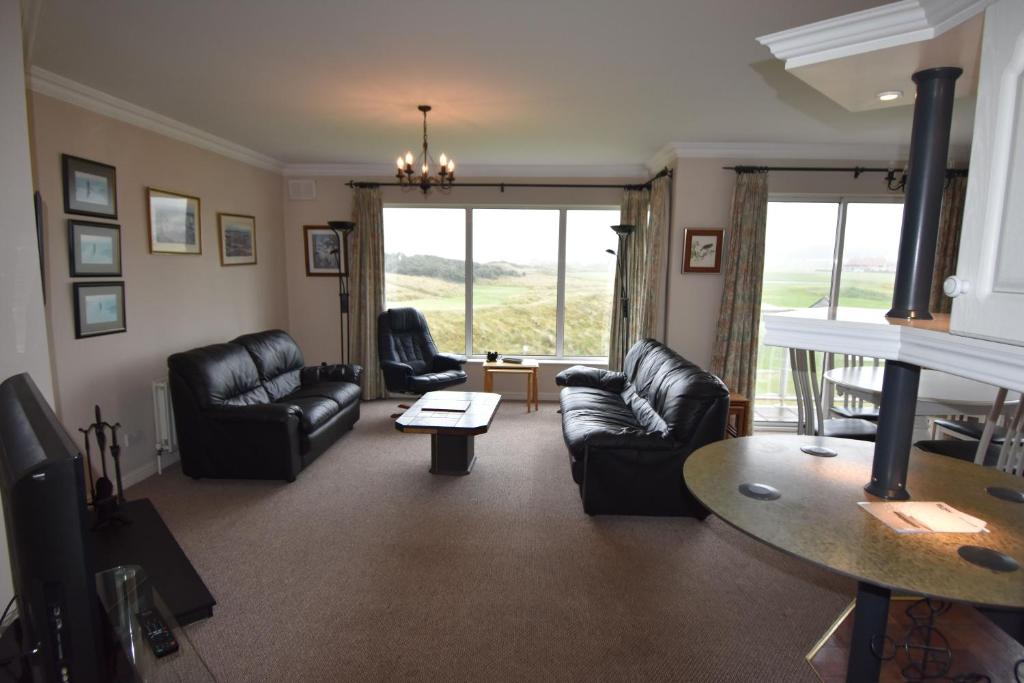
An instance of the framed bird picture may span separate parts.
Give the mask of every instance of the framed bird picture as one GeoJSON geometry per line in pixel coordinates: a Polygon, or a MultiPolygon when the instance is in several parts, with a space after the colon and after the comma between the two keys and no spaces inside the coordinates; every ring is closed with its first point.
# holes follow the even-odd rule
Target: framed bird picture
{"type": "Polygon", "coordinates": [[[718,273],[721,269],[721,259],[723,247],[724,229],[688,228],[685,231],[683,255],[683,272],[704,273],[718,273]]]}

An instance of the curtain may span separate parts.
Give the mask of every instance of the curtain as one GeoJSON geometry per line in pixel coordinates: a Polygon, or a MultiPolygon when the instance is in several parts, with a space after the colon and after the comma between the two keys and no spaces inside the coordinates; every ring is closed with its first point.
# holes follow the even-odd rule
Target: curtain
{"type": "MultiPolygon", "coordinates": [[[[732,202],[731,221],[725,236],[724,285],[711,367],[711,371],[720,377],[733,393],[741,393],[753,403],[756,380],[756,369],[768,199],[767,173],[763,171],[737,173],[732,202]]],[[[746,433],[751,433],[753,414],[748,410],[746,433]]]]}
{"type": "Polygon", "coordinates": [[[943,294],[943,283],[946,278],[955,273],[964,208],[967,179],[965,175],[958,174],[948,177],[944,189],[939,222],[935,257],[929,306],[929,310],[934,313],[950,313],[952,300],[943,294]]]}
{"type": "Polygon", "coordinates": [[[352,339],[352,351],[353,361],[363,366],[362,395],[363,400],[383,398],[385,394],[377,347],[377,317],[384,309],[384,270],[383,205],[380,187],[355,188],[352,220],[357,224],[352,234],[350,261],[352,289],[351,301],[352,339]]]}

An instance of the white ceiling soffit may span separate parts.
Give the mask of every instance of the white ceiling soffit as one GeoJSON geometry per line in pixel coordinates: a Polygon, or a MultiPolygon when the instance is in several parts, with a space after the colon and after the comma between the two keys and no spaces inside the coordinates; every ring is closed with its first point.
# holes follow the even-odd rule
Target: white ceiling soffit
{"type": "Polygon", "coordinates": [[[34,92],[55,98],[108,117],[133,125],[260,168],[280,172],[284,166],[281,162],[269,156],[144,108],[33,65],[26,77],[28,88],[34,92]]]}
{"type": "Polygon", "coordinates": [[[772,143],[695,143],[673,142],[664,146],[647,163],[648,169],[659,169],[679,159],[713,159],[751,161],[820,160],[846,160],[860,162],[901,163],[908,157],[909,147],[902,145],[868,144],[772,143]]]}
{"type": "Polygon", "coordinates": [[[942,66],[957,66],[965,70],[956,85],[956,96],[972,95],[976,90],[978,61],[983,23],[983,10],[995,0],[905,0],[759,37],[757,41],[768,47],[776,58],[784,60],[786,70],[851,111],[862,111],[902,106],[912,103],[916,88],[911,78],[912,74],[921,69],[942,66]],[[888,102],[879,101],[878,94],[884,91],[899,91],[903,96],[888,102]]]}

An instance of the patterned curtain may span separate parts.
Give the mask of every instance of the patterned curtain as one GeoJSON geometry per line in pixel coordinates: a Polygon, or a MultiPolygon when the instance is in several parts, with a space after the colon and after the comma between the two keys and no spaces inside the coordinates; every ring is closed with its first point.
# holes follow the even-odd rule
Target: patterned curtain
{"type": "Polygon", "coordinates": [[[623,320],[620,293],[620,273],[616,273],[614,288],[609,359],[609,369],[621,371],[626,351],[638,340],[656,336],[658,306],[660,299],[658,294],[663,255],[663,246],[670,219],[669,205],[672,179],[663,176],[653,182],[650,189],[626,189],[620,209],[620,223],[634,225],[633,234],[619,237],[618,253],[627,252],[626,285],[629,305],[627,320],[623,320]],[[622,334],[624,321],[627,325],[625,346],[623,347],[622,334]]]}
{"type": "Polygon", "coordinates": [[[364,400],[383,398],[385,394],[377,347],[377,315],[384,310],[384,256],[383,233],[383,205],[380,187],[355,188],[352,220],[357,224],[352,234],[350,261],[352,289],[352,353],[354,361],[363,366],[362,396],[364,400]]]}
{"type": "Polygon", "coordinates": [[[957,263],[967,181],[966,175],[959,174],[948,177],[944,190],[940,215],[930,298],[929,310],[934,313],[950,313],[952,300],[943,294],[943,283],[946,278],[955,273],[957,263]]]}
{"type": "MultiPolygon", "coordinates": [[[[711,367],[711,371],[720,377],[733,393],[744,394],[753,404],[756,379],[756,371],[768,196],[767,172],[762,171],[738,173],[732,201],[731,222],[725,235],[724,286],[711,367]]],[[[747,434],[752,427],[752,414],[748,414],[747,434]]]]}

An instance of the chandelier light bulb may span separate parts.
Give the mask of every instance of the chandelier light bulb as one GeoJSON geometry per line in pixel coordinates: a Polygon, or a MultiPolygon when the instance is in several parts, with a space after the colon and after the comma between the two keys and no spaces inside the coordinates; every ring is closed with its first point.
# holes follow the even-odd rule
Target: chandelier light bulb
{"type": "Polygon", "coordinates": [[[414,162],[414,158],[411,152],[407,151],[405,155],[405,161],[406,165],[410,165],[414,162]]]}
{"type": "Polygon", "coordinates": [[[428,170],[429,172],[428,166],[425,162],[422,166],[422,173],[424,176],[428,175],[428,170]]]}
{"type": "Polygon", "coordinates": [[[441,153],[440,158],[440,164],[443,168],[447,166],[447,158],[445,154],[446,153],[441,153]]]}
{"type": "Polygon", "coordinates": [[[397,158],[397,166],[400,170],[404,168],[404,164],[401,156],[397,158]]]}
{"type": "Polygon", "coordinates": [[[454,160],[449,160],[447,165],[447,169],[449,173],[453,173],[455,167],[455,163],[454,160]]]}

